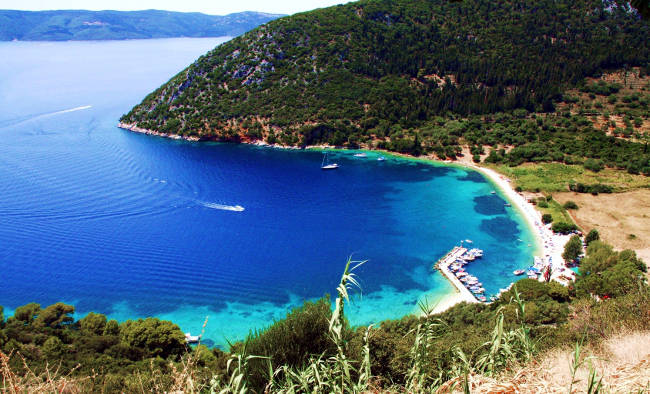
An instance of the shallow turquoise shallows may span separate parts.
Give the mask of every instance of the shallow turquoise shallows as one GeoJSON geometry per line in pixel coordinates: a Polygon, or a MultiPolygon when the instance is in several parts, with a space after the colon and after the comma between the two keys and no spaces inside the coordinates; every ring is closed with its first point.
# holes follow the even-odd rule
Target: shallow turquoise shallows
{"type": "Polygon", "coordinates": [[[511,272],[532,262],[533,235],[521,219],[479,173],[464,169],[390,158],[380,163],[374,153],[360,159],[347,152],[330,152],[330,161],[341,165],[337,171],[321,171],[322,153],[214,143],[192,143],[136,134],[116,128],[118,118],[146,95],[223,39],[175,39],[109,42],[0,43],[0,271],[2,275],[0,303],[10,310],[29,301],[48,305],[61,300],[76,305],[79,316],[93,310],[121,320],[150,316],[170,319],[197,335],[208,315],[205,339],[221,345],[244,337],[250,329],[262,328],[304,301],[334,292],[347,258],[369,261],[356,271],[363,288],[345,311],[353,324],[366,324],[411,313],[425,295],[432,304],[455,290],[431,265],[461,240],[469,239],[486,253],[484,258],[468,266],[492,295],[515,278],[511,272]]]}

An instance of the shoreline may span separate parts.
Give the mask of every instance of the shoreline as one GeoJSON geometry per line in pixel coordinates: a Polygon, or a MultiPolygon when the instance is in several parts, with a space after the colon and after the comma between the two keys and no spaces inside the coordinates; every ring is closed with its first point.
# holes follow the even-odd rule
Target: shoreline
{"type": "MultiPolygon", "coordinates": [[[[263,141],[249,141],[243,140],[236,143],[240,143],[262,147],[298,150],[313,150],[355,151],[373,153],[379,152],[383,155],[390,156],[401,159],[417,161],[433,165],[456,166],[465,169],[470,169],[481,173],[517,211],[535,238],[535,245],[533,256],[541,256],[545,261],[549,259],[553,262],[564,262],[562,255],[564,246],[571,236],[555,234],[550,229],[551,225],[544,225],[541,220],[542,215],[533,204],[529,203],[524,196],[516,192],[508,178],[492,169],[477,165],[467,158],[466,160],[459,159],[455,160],[441,160],[428,156],[416,157],[401,153],[382,150],[337,148],[325,144],[319,145],[309,145],[304,147],[288,146],[277,144],[269,144],[263,141]]],[[[472,296],[470,301],[450,278],[441,271],[455,290],[440,298],[433,313],[441,313],[461,302],[479,302],[472,296]]],[[[178,140],[184,140],[192,142],[211,141],[216,141],[216,139],[202,139],[197,137],[163,133],[138,127],[136,125],[119,122],[117,127],[133,132],[178,140]]],[[[453,279],[457,279],[452,275],[453,279]]]]}

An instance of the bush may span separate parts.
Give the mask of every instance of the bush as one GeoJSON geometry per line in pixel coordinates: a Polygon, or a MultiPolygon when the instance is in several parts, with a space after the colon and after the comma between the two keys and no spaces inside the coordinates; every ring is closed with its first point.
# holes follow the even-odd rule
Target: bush
{"type": "Polygon", "coordinates": [[[576,184],[572,183],[568,185],[570,190],[579,193],[590,193],[596,195],[600,193],[612,193],[613,189],[611,186],[603,184],[598,183],[598,184],[587,185],[580,183],[576,184]]]}
{"type": "Polygon", "coordinates": [[[64,325],[71,324],[74,320],[70,315],[74,313],[74,306],[72,306],[59,302],[49,306],[45,309],[40,311],[34,322],[35,325],[40,327],[59,328],[64,325]]]}
{"type": "Polygon", "coordinates": [[[575,210],[579,209],[578,205],[575,202],[571,201],[567,201],[563,206],[563,208],[568,210],[571,209],[575,210]]]}
{"type": "Polygon", "coordinates": [[[57,361],[61,356],[64,350],[64,345],[62,341],[56,336],[52,336],[47,339],[44,343],[42,347],[43,353],[46,357],[52,361],[57,361]]]}
{"type": "Polygon", "coordinates": [[[587,245],[588,246],[591,242],[596,241],[600,239],[599,234],[599,232],[595,229],[591,229],[585,238],[585,242],[587,245]]]}
{"type": "Polygon", "coordinates": [[[562,255],[563,259],[568,262],[572,262],[576,260],[582,253],[582,241],[579,235],[573,235],[570,239],[566,244],[564,249],[564,253],[562,255]]]}
{"type": "Polygon", "coordinates": [[[552,215],[547,213],[542,215],[542,221],[545,225],[546,224],[553,222],[553,218],[552,215]]]}
{"type": "Polygon", "coordinates": [[[120,328],[120,338],[123,344],[132,347],[144,349],[154,357],[160,357],[165,358],[182,354],[185,350],[185,337],[183,333],[177,325],[169,321],[163,321],[156,318],[145,318],[147,319],[129,320],[123,323],[120,328]]]}
{"type": "Polygon", "coordinates": [[[87,316],[80,320],[79,319],[79,323],[81,330],[87,333],[95,335],[102,335],[106,329],[107,319],[105,315],[92,312],[90,312],[87,316]]]}
{"type": "MultiPolygon", "coordinates": [[[[317,354],[331,355],[336,351],[336,347],[328,335],[329,321],[331,317],[331,306],[329,298],[325,297],[313,302],[307,301],[301,306],[294,309],[283,319],[275,322],[264,330],[253,334],[246,340],[246,351],[255,355],[269,357],[273,365],[285,365],[293,367],[300,367],[307,363],[312,355],[317,354]]],[[[268,367],[266,363],[258,360],[251,363],[254,370],[251,377],[253,386],[263,388],[268,374],[268,367]]]]}
{"type": "Polygon", "coordinates": [[[577,230],[577,226],[576,225],[571,223],[571,224],[564,222],[557,222],[552,224],[552,231],[556,233],[563,234],[567,234],[577,230]]]}
{"type": "Polygon", "coordinates": [[[602,160],[588,159],[586,159],[583,165],[585,169],[595,172],[599,172],[604,169],[604,164],[602,160]]]}
{"type": "Polygon", "coordinates": [[[612,247],[599,241],[592,241],[587,250],[587,257],[582,261],[576,283],[576,295],[586,297],[593,294],[603,297],[618,297],[646,287],[643,274],[645,267],[644,262],[638,259],[635,252],[630,250],[619,252],[614,251],[612,247]]]}

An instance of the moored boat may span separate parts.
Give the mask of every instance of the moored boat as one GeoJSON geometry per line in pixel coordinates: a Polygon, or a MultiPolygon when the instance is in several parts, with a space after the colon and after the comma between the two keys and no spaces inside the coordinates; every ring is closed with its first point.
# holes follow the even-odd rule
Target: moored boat
{"type": "Polygon", "coordinates": [[[338,169],[339,167],[340,166],[336,163],[329,164],[328,155],[326,151],[321,165],[321,169],[324,170],[329,170],[338,169]]]}
{"type": "Polygon", "coordinates": [[[190,344],[199,342],[201,337],[200,335],[196,336],[192,336],[190,332],[184,334],[186,342],[190,344]]]}

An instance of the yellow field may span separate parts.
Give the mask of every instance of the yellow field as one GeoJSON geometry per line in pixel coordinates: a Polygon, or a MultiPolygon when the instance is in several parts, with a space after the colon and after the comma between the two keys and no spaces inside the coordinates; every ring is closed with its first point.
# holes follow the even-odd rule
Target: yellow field
{"type": "Polygon", "coordinates": [[[562,204],[569,200],[574,201],[580,209],[569,211],[576,222],[585,231],[595,228],[599,231],[602,239],[619,249],[633,249],[646,263],[650,263],[650,190],[644,189],[623,193],[593,195],[568,192],[554,194],[555,199],[562,204]]]}

